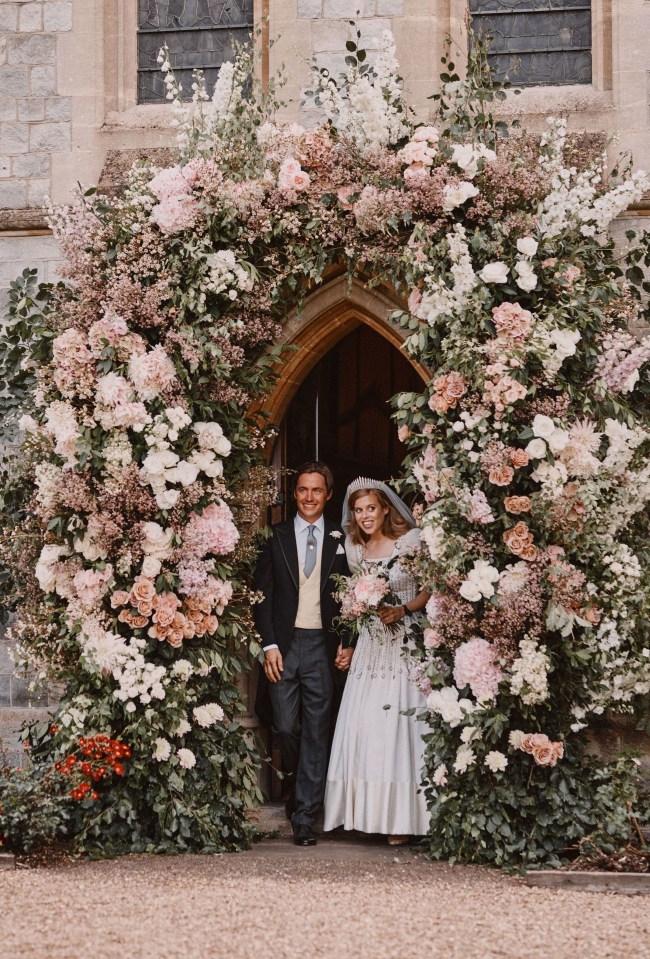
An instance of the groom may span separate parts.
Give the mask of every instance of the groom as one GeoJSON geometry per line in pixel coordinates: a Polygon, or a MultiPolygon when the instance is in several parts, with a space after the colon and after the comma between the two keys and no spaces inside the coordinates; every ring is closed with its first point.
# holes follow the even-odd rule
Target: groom
{"type": "Polygon", "coordinates": [[[294,518],[275,525],[259,556],[253,582],[254,589],[262,592],[264,600],[254,606],[255,625],[262,639],[265,656],[264,671],[270,685],[274,730],[279,741],[284,772],[292,777],[293,796],[288,804],[295,844],[303,846],[315,845],[314,820],[323,799],[327,768],[330,719],[334,689],[333,669],[341,650],[332,623],[340,611],[334,597],[333,573],[349,575],[342,530],[323,517],[325,506],[332,495],[333,475],[322,461],[304,463],[298,471],[293,488],[298,512],[294,518]]]}

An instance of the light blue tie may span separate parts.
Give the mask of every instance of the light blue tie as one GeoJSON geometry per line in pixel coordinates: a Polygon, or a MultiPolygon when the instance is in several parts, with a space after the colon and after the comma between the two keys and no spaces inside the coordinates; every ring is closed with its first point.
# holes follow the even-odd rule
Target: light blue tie
{"type": "Polygon", "coordinates": [[[303,569],[306,578],[309,578],[315,567],[316,563],[317,545],[316,538],[314,534],[315,526],[313,525],[308,525],[308,531],[307,544],[303,569]]]}

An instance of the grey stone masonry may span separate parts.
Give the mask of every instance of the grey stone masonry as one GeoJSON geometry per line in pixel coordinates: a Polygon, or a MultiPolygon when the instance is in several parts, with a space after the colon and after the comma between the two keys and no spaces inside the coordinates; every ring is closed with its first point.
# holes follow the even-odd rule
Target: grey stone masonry
{"type": "MultiPolygon", "coordinates": [[[[345,70],[346,44],[353,36],[349,20],[356,20],[361,37],[360,44],[370,55],[370,63],[379,49],[383,32],[391,30],[393,17],[404,16],[406,4],[403,0],[318,0],[297,0],[297,16],[299,20],[309,21],[307,28],[310,32],[310,47],[320,68],[327,69],[334,77],[345,70]]],[[[302,104],[300,115],[301,123],[307,127],[313,126],[322,120],[320,111],[312,105],[302,104]]]]}
{"type": "Polygon", "coordinates": [[[53,711],[56,704],[56,696],[46,690],[34,691],[30,690],[30,678],[16,675],[9,653],[10,645],[0,632],[0,767],[4,761],[14,767],[22,767],[24,753],[19,736],[20,730],[24,723],[40,718],[47,718],[53,711]]]}
{"type": "Polygon", "coordinates": [[[72,30],[72,2],[66,0],[0,0],[0,210],[21,210],[42,207],[51,190],[51,154],[71,151],[72,100],[57,94],[57,34],[72,30]]]}
{"type": "Polygon", "coordinates": [[[349,0],[297,0],[297,19],[341,19],[348,20],[357,18],[380,17],[401,17],[406,13],[405,6],[405,0],[357,0],[353,2],[349,0]]]}

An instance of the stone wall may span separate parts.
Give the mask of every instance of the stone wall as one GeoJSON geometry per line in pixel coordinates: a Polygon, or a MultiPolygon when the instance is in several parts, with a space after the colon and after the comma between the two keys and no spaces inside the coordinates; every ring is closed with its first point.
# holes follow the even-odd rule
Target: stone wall
{"type": "Polygon", "coordinates": [[[72,31],[72,2],[17,0],[0,4],[0,188],[0,209],[41,208],[52,189],[52,156],[57,153],[71,151],[72,98],[58,95],[57,40],[59,33],[72,31]]]}

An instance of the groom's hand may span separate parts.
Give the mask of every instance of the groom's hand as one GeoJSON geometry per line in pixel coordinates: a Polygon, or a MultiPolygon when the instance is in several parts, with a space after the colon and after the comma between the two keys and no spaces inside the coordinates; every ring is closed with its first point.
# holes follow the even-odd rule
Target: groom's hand
{"type": "Polygon", "coordinates": [[[281,674],[283,671],[283,658],[278,648],[266,650],[265,655],[264,667],[265,674],[268,680],[273,683],[277,683],[282,679],[281,674]]]}

